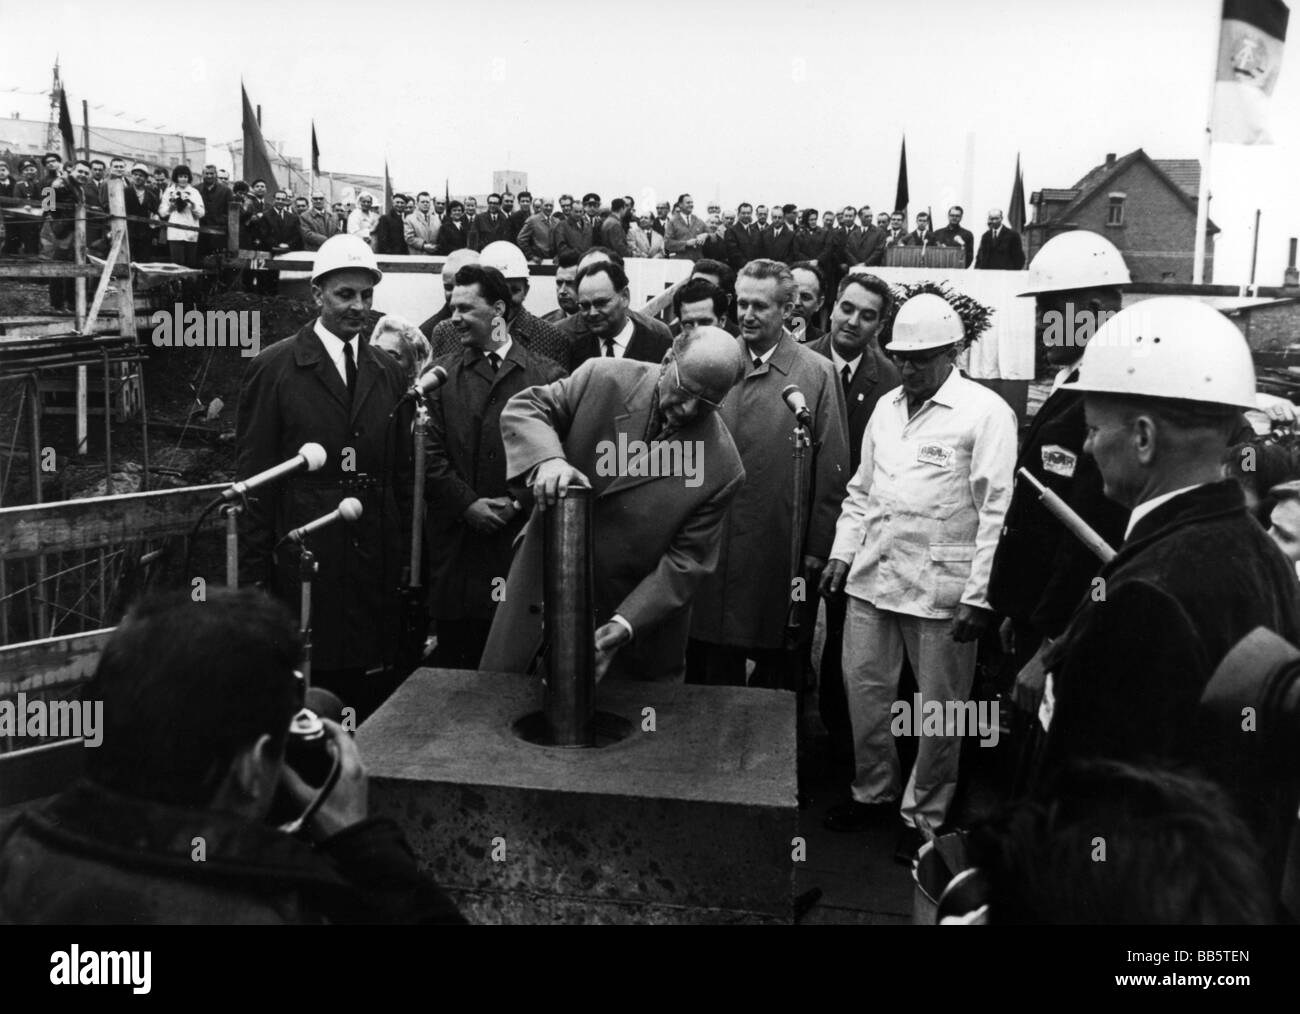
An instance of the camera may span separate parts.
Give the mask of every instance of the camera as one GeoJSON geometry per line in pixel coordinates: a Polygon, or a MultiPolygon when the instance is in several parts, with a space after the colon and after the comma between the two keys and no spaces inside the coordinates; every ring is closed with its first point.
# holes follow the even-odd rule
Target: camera
{"type": "Polygon", "coordinates": [[[310,786],[319,787],[325,783],[333,763],[323,722],[315,712],[304,706],[291,720],[285,751],[285,764],[291,768],[310,786]]]}

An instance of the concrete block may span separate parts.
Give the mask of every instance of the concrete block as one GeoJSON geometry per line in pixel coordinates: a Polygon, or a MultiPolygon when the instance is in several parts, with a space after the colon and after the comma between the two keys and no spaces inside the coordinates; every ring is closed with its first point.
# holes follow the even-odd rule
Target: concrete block
{"type": "Polygon", "coordinates": [[[539,682],[518,675],[419,669],[359,731],[358,740],[370,777],[371,812],[392,816],[402,826],[423,867],[479,922],[689,923],[791,922],[794,885],[793,839],[797,835],[795,696],[781,691],[632,682],[607,683],[597,687],[596,710],[624,718],[633,731],[622,741],[597,749],[567,749],[533,745],[511,731],[515,722],[542,707],[539,682]]]}

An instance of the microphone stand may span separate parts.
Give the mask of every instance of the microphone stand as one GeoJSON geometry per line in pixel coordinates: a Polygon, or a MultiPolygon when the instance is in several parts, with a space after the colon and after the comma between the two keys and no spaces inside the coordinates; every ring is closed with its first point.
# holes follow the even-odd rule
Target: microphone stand
{"type": "Polygon", "coordinates": [[[226,520],[226,586],[232,590],[238,587],[239,575],[238,519],[244,510],[244,504],[241,496],[241,501],[225,504],[221,510],[226,520]]]}
{"type": "Polygon", "coordinates": [[[402,575],[399,593],[402,604],[402,629],[398,649],[400,666],[404,669],[414,669],[422,658],[428,627],[422,578],[422,565],[425,503],[424,490],[426,471],[426,437],[429,421],[428,411],[423,403],[417,403],[413,428],[413,483],[410,557],[402,575]]]}
{"type": "MultiPolygon", "coordinates": [[[[801,604],[793,595],[796,580],[803,577],[803,552],[805,539],[806,513],[806,504],[808,485],[804,464],[811,441],[811,437],[804,424],[796,422],[792,436],[793,487],[794,491],[793,511],[789,553],[791,602],[788,612],[785,632],[788,645],[797,646],[801,632],[801,604]]],[[[804,588],[805,602],[807,593],[804,588]]]]}
{"type": "Polygon", "coordinates": [[[312,585],[318,569],[318,563],[314,554],[303,541],[300,545],[299,574],[301,591],[300,610],[300,626],[304,642],[304,658],[302,667],[305,689],[309,689],[311,685],[312,645],[311,637],[312,619],[312,585]]]}

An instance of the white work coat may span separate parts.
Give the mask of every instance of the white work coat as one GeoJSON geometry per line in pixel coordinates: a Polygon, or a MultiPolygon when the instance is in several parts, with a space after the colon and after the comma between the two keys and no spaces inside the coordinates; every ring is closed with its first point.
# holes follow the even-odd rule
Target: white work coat
{"type": "Polygon", "coordinates": [[[959,603],[988,609],[987,590],[992,561],[1011,495],[1017,448],[1017,424],[1014,412],[996,393],[966,378],[955,367],[936,393],[909,420],[904,387],[897,388],[881,397],[864,431],[860,468],[848,485],[830,558],[850,564],[845,591],[881,609],[931,619],[952,618],[959,603]]]}

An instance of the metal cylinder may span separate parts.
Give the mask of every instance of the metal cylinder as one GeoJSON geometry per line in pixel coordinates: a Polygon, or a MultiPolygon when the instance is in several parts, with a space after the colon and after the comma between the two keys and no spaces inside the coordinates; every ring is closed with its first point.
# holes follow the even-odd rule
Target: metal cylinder
{"type": "Polygon", "coordinates": [[[544,709],[553,746],[593,746],[593,726],[595,671],[593,580],[593,555],[591,525],[592,496],[589,489],[569,487],[564,498],[545,511],[543,548],[544,620],[546,635],[546,683],[544,709]]]}

